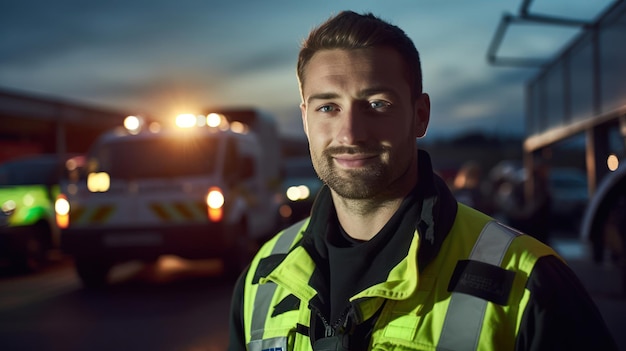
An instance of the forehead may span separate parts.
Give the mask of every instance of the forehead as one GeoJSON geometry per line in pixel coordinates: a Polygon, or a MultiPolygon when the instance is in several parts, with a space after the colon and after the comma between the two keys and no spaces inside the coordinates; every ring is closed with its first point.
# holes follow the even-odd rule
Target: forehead
{"type": "Polygon", "coordinates": [[[321,50],[314,54],[304,71],[304,83],[302,88],[306,91],[321,85],[336,84],[345,84],[349,82],[353,84],[370,84],[395,86],[408,84],[407,76],[404,63],[400,54],[390,48],[377,48],[356,49],[348,50],[343,49],[321,50]]]}

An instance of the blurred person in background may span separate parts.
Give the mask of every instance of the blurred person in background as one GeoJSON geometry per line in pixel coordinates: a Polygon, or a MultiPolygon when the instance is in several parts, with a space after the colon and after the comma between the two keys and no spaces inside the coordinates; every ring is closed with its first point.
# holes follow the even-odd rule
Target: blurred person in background
{"type": "Polygon", "coordinates": [[[523,232],[533,236],[547,245],[552,224],[551,211],[552,201],[551,191],[549,181],[549,167],[545,162],[540,162],[532,169],[532,177],[527,176],[523,169],[518,174],[515,178],[511,179],[509,183],[500,188],[499,208],[503,217],[503,221],[507,224],[523,232]],[[532,193],[526,195],[525,190],[529,181],[532,181],[532,193]]]}
{"type": "Polygon", "coordinates": [[[483,171],[481,166],[478,162],[471,160],[463,164],[457,173],[451,186],[453,194],[458,201],[468,206],[478,210],[486,214],[491,214],[492,210],[487,187],[483,179],[483,171]]]}
{"type": "Polygon", "coordinates": [[[430,116],[430,97],[423,92],[419,55],[411,39],[399,28],[374,16],[343,11],[312,30],[300,49],[297,70],[302,100],[301,107],[303,124],[315,170],[325,184],[316,198],[310,217],[282,231],[264,245],[235,285],[230,317],[230,350],[467,350],[616,350],[615,344],[596,306],[574,273],[552,249],[536,239],[499,224],[490,217],[455,200],[445,182],[434,173],[428,152],[416,148],[416,139],[425,136],[430,116]]]}

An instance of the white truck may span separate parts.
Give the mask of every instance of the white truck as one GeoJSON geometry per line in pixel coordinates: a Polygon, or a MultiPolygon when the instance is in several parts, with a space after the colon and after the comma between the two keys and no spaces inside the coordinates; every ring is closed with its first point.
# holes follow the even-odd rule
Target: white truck
{"type": "Polygon", "coordinates": [[[115,264],[132,260],[154,260],[166,254],[192,259],[201,258],[222,258],[226,275],[235,276],[245,267],[255,250],[257,242],[278,229],[278,203],[276,197],[280,182],[280,151],[279,140],[272,120],[255,116],[255,111],[247,111],[250,125],[231,119],[224,123],[225,114],[216,115],[223,119],[219,125],[170,130],[122,132],[116,131],[103,135],[92,146],[86,158],[81,180],[65,183],[56,204],[57,221],[61,229],[61,243],[63,251],[73,257],[78,275],[87,288],[106,286],[109,271],[115,264]]]}

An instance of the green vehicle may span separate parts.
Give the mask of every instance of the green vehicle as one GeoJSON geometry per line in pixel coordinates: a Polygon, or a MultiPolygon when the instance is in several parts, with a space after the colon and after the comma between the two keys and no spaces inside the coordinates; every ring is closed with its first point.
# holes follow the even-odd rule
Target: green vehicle
{"type": "Polygon", "coordinates": [[[59,230],[55,222],[54,202],[59,191],[59,181],[65,173],[65,163],[68,157],[46,154],[14,159],[0,164],[0,265],[31,271],[37,270],[47,262],[50,251],[59,248],[59,230]]]}

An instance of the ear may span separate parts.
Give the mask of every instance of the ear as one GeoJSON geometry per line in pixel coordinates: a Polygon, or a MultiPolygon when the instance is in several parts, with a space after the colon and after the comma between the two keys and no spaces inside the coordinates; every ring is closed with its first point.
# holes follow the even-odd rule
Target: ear
{"type": "Polygon", "coordinates": [[[300,108],[302,121],[303,127],[306,137],[307,135],[307,139],[309,138],[307,122],[306,106],[304,102],[300,104],[300,108]]]}
{"type": "Polygon", "coordinates": [[[423,93],[415,100],[414,109],[415,133],[415,138],[420,138],[426,135],[427,128],[429,123],[430,113],[430,103],[429,94],[423,93]]]}

